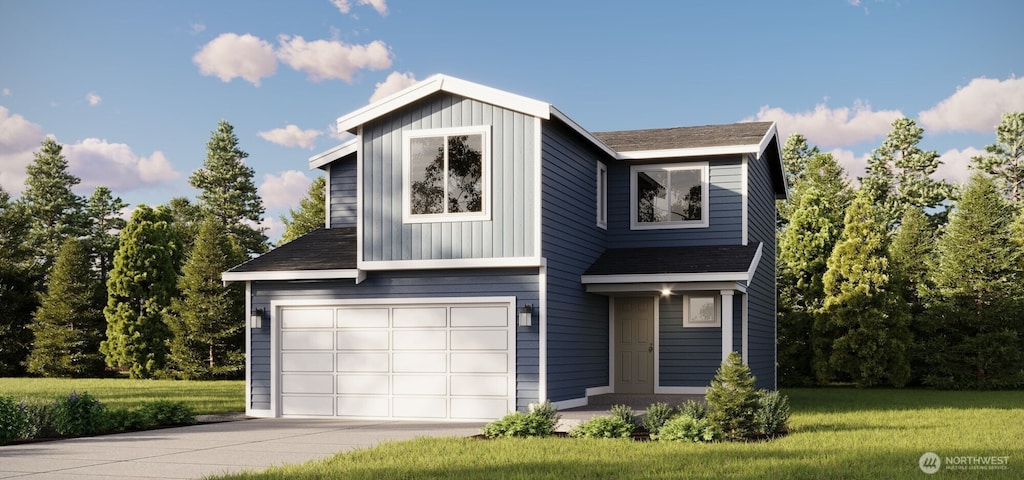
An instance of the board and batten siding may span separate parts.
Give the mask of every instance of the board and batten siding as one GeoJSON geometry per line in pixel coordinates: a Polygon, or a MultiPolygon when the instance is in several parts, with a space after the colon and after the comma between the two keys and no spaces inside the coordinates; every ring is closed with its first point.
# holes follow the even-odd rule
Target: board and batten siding
{"type": "Polygon", "coordinates": [[[609,209],[608,230],[609,248],[716,245],[739,245],[742,239],[742,162],[738,156],[729,158],[713,157],[678,159],[665,159],[654,162],[610,162],[609,167],[609,209]],[[709,226],[702,228],[684,228],[631,230],[630,225],[631,200],[630,195],[630,165],[674,163],[685,163],[690,162],[709,162],[709,226]]]}
{"type": "MultiPolygon", "coordinates": [[[[252,308],[269,309],[272,300],[328,300],[411,299],[465,298],[479,296],[514,296],[517,300],[515,309],[525,305],[537,305],[539,301],[539,286],[537,269],[518,269],[406,271],[372,274],[358,286],[350,280],[317,282],[251,282],[252,308]]],[[[524,410],[539,397],[539,330],[535,327],[516,327],[516,409],[524,410]]],[[[265,322],[263,328],[251,330],[252,348],[249,353],[251,365],[251,409],[270,410],[271,392],[270,378],[271,336],[270,322],[265,322]]]]}
{"type": "Polygon", "coordinates": [[[758,388],[775,389],[777,384],[776,331],[777,325],[776,314],[777,310],[776,259],[776,233],[775,229],[776,205],[767,158],[755,158],[751,156],[749,160],[748,213],[749,239],[750,243],[761,242],[763,254],[754,276],[748,287],[748,363],[757,379],[758,388]]]}
{"type": "Polygon", "coordinates": [[[356,155],[352,154],[331,163],[328,168],[327,179],[329,192],[330,224],[330,228],[351,227],[357,227],[357,208],[358,204],[357,189],[357,174],[356,155]]]}
{"type": "Polygon", "coordinates": [[[535,136],[534,117],[471,99],[445,93],[435,95],[363,125],[362,132],[362,261],[386,261],[522,257],[535,256],[535,136]],[[490,126],[490,219],[479,221],[445,221],[405,224],[402,217],[403,161],[403,131],[459,127],[463,126],[490,126]]]}
{"type": "Polygon", "coordinates": [[[596,187],[597,161],[609,162],[605,155],[558,122],[545,122],[542,134],[542,186],[542,253],[547,262],[547,297],[546,310],[547,332],[547,393],[549,400],[558,401],[585,398],[587,388],[609,385],[609,369],[608,297],[585,292],[580,277],[604,251],[607,231],[598,227],[596,221],[596,187]]]}

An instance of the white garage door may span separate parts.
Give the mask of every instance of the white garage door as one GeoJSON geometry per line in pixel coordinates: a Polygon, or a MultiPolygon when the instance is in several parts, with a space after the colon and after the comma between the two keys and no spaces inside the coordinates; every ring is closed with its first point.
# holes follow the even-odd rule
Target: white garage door
{"type": "Polygon", "coordinates": [[[280,413],[285,416],[328,416],[364,418],[453,419],[493,420],[514,409],[514,332],[508,304],[439,304],[433,305],[282,306],[279,312],[280,413]]]}

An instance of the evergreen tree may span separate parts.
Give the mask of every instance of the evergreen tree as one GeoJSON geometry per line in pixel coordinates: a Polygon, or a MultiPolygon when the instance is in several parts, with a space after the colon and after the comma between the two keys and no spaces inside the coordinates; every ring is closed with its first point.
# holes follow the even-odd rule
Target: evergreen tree
{"type": "MultiPolygon", "coordinates": [[[[862,188],[871,193],[871,200],[879,207],[888,227],[893,228],[907,208],[912,206],[924,209],[935,209],[952,196],[953,192],[952,186],[948,182],[935,180],[930,177],[941,163],[939,156],[935,150],[923,151],[918,145],[922,138],[924,130],[916,125],[912,119],[900,118],[893,122],[892,129],[881,146],[874,151],[868,161],[868,175],[861,179],[862,188]]],[[[945,221],[945,211],[941,211],[932,221],[939,226],[945,221]]]]}
{"type": "MultiPolygon", "coordinates": [[[[787,179],[787,185],[794,187],[801,181],[811,159],[820,154],[818,147],[809,146],[805,137],[797,132],[788,137],[782,149],[784,171],[787,179]]],[[[776,202],[777,208],[777,228],[781,229],[787,224],[793,203],[780,200],[776,202]]]]}
{"type": "Polygon", "coordinates": [[[140,204],[121,233],[120,244],[114,258],[114,267],[107,282],[108,300],[104,312],[107,322],[107,339],[100,345],[108,366],[126,369],[132,378],[149,378],[161,373],[165,366],[170,333],[165,319],[172,299],[177,294],[176,279],[180,261],[180,244],[171,224],[174,219],[165,207],[152,208],[140,204]]]}
{"type": "Polygon", "coordinates": [[[48,377],[87,377],[101,375],[104,370],[104,361],[99,349],[105,327],[102,313],[96,308],[99,286],[86,249],[79,240],[72,238],[66,240],[59,253],[51,273],[47,290],[43,296],[41,304],[35,313],[30,327],[33,333],[33,347],[25,362],[29,372],[48,377]]]}
{"type": "Polygon", "coordinates": [[[326,177],[320,176],[310,186],[305,197],[300,202],[299,210],[289,209],[290,219],[284,216],[280,217],[286,228],[278,244],[282,245],[309,232],[325,225],[326,177]]]}
{"type": "Polygon", "coordinates": [[[929,321],[921,349],[928,353],[925,359],[927,370],[923,380],[925,384],[941,388],[966,389],[1017,388],[1024,385],[1024,351],[1021,336],[1024,332],[1023,297],[1021,262],[1022,251],[1014,240],[1011,228],[1013,209],[1003,198],[993,179],[983,174],[974,174],[964,190],[949,223],[936,247],[937,263],[932,274],[935,284],[928,297],[929,321]]]}
{"type": "Polygon", "coordinates": [[[740,354],[734,351],[724,360],[717,371],[707,391],[705,398],[709,408],[708,418],[721,427],[726,436],[733,439],[741,439],[750,437],[756,432],[755,415],[759,406],[759,396],[755,386],[756,380],[748,366],[743,363],[740,354]]]}
{"type": "Polygon", "coordinates": [[[811,339],[814,312],[821,308],[824,298],[823,277],[827,267],[827,260],[843,228],[844,212],[854,193],[845,179],[845,173],[830,154],[818,153],[809,159],[805,173],[793,186],[789,222],[779,235],[778,246],[778,350],[780,383],[787,386],[799,386],[815,383],[811,365],[812,352],[811,339]]]}
{"type": "MultiPolygon", "coordinates": [[[[926,311],[924,296],[931,284],[929,275],[933,256],[935,238],[926,216],[919,208],[912,207],[903,215],[898,229],[889,247],[890,269],[898,291],[910,315],[910,329],[913,338],[921,338],[924,333],[923,328],[926,311]]],[[[919,347],[919,343],[913,342],[911,346],[911,362],[912,382],[919,383],[925,367],[921,360],[924,354],[919,347]]]]}
{"type": "Polygon", "coordinates": [[[118,246],[118,235],[127,223],[121,216],[121,211],[129,205],[118,197],[114,197],[108,188],[101,186],[95,189],[84,210],[89,221],[88,234],[88,247],[91,253],[96,269],[99,273],[100,283],[105,292],[105,285],[110,271],[113,267],[113,258],[118,246]]]}
{"type": "Polygon", "coordinates": [[[221,279],[221,273],[245,260],[244,254],[226,234],[225,226],[211,218],[203,222],[178,284],[181,295],[172,302],[175,315],[170,320],[172,339],[170,346],[171,363],[179,376],[189,379],[205,379],[235,377],[244,369],[244,322],[239,321],[238,312],[244,309],[244,294],[240,284],[225,286],[221,279]]]}
{"type": "Polygon", "coordinates": [[[859,386],[870,386],[885,383],[901,388],[911,377],[908,350],[911,342],[908,313],[889,270],[887,227],[866,192],[862,190],[847,209],[843,232],[828,260],[828,269],[823,278],[826,297],[822,309],[815,318],[814,352],[815,372],[820,382],[827,382],[839,376],[850,378],[859,386]]]}
{"type": "Polygon", "coordinates": [[[174,197],[168,202],[167,207],[174,219],[173,228],[181,241],[183,248],[182,252],[183,258],[187,258],[188,252],[190,252],[198,233],[204,215],[202,209],[199,205],[194,204],[188,199],[184,197],[174,197]]]}
{"type": "Polygon", "coordinates": [[[996,128],[996,143],[986,146],[987,155],[973,158],[976,168],[991,175],[996,179],[997,185],[1001,188],[1006,199],[1018,206],[1024,201],[1024,112],[1003,113],[1001,122],[996,128]]]}
{"type": "Polygon", "coordinates": [[[68,172],[68,163],[62,152],[62,146],[52,138],[46,138],[41,144],[40,150],[35,153],[34,161],[26,167],[27,177],[24,190],[19,202],[25,206],[30,222],[30,226],[27,241],[45,275],[51,267],[59,249],[67,238],[76,238],[84,235],[86,230],[86,219],[83,213],[84,200],[72,192],[72,188],[81,182],[79,178],[68,172]]]}
{"type": "Polygon", "coordinates": [[[30,349],[32,333],[28,326],[38,303],[35,289],[40,271],[36,268],[32,253],[27,246],[26,240],[29,229],[29,219],[22,204],[10,201],[10,195],[0,187],[0,308],[0,371],[0,376],[19,376],[25,372],[23,362],[30,349]]]}
{"type": "Polygon", "coordinates": [[[238,139],[229,123],[221,119],[207,144],[207,153],[203,168],[194,171],[189,180],[190,185],[200,190],[199,201],[205,216],[212,216],[228,227],[228,232],[245,250],[247,254],[262,253],[267,250],[267,238],[264,233],[265,229],[257,226],[263,220],[264,208],[253,181],[254,171],[243,162],[249,155],[238,147],[238,139]]]}

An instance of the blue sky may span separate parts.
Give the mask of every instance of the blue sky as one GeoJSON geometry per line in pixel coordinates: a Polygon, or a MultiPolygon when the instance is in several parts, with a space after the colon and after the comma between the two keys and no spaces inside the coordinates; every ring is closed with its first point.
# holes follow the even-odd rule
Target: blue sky
{"type": "Polygon", "coordinates": [[[764,1],[532,1],[306,0],[297,2],[215,1],[182,0],[170,2],[38,0],[0,1],[0,186],[16,195],[23,189],[24,169],[44,137],[50,134],[63,144],[73,172],[84,180],[78,191],[87,196],[96,185],[106,185],[130,204],[161,204],[175,196],[195,197],[187,177],[204,162],[206,140],[221,118],[233,124],[267,207],[267,226],[273,239],[281,233],[279,216],[297,203],[318,171],[307,171],[308,157],[337,145],[345,137],[330,130],[336,118],[368,103],[373,96],[387,94],[438,72],[552,103],[591,132],[766,120],[776,121],[783,136],[798,131],[835,156],[857,177],[872,149],[881,144],[893,119],[906,115],[925,128],[924,148],[937,150],[946,163],[937,174],[957,182],[967,178],[969,158],[994,141],[994,128],[1003,112],[1024,110],[1024,58],[1020,48],[1019,22],[1024,16],[1024,1],[867,0],[764,1]]]}

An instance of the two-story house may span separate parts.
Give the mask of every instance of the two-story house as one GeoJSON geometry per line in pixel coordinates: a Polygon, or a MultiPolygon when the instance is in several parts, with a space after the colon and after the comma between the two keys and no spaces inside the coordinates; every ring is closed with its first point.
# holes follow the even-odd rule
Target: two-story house
{"type": "Polygon", "coordinates": [[[550,104],[440,74],[338,119],[338,130],[352,132],[356,138],[310,159],[310,167],[325,170],[328,181],[326,226],[222,274],[226,282],[245,282],[248,307],[246,390],[248,415],[489,420],[547,399],[562,408],[585,405],[592,396],[608,393],[703,393],[726,354],[739,350],[764,388],[774,388],[776,380],[775,200],[786,197],[777,130],[771,122],[597,133],[588,131],[550,104]]]}

